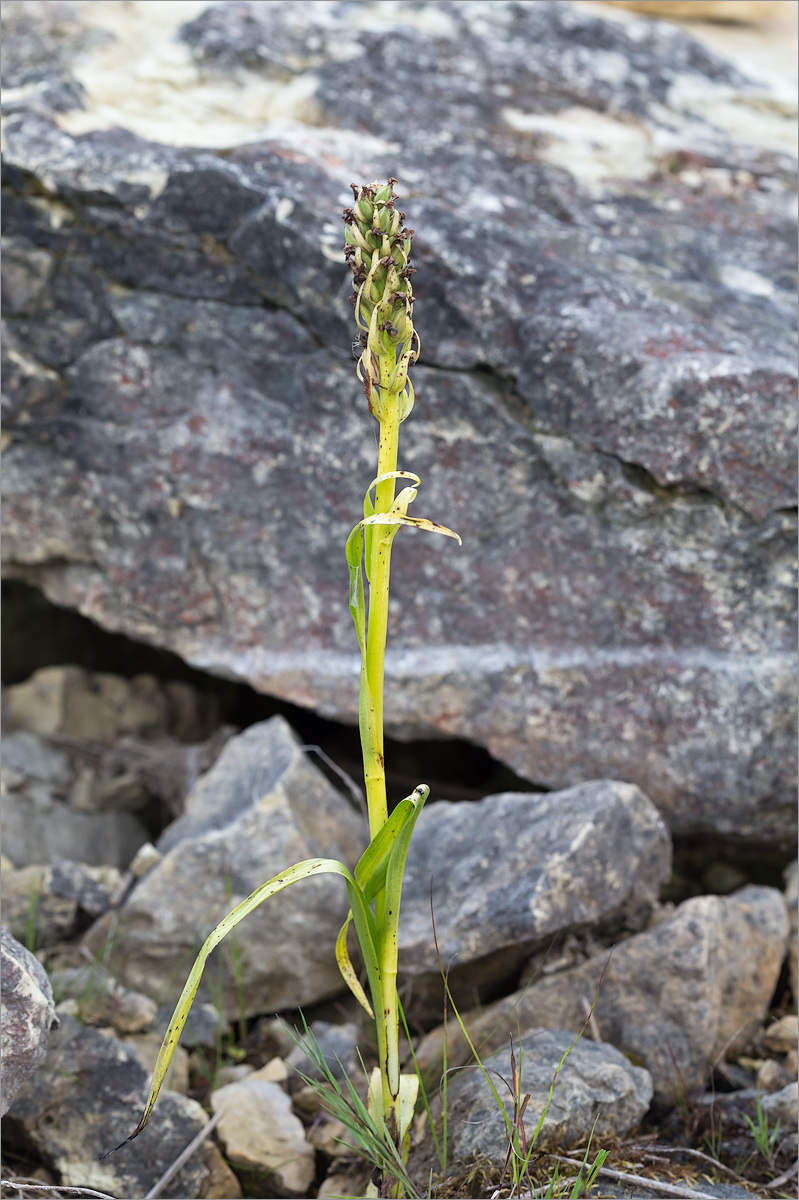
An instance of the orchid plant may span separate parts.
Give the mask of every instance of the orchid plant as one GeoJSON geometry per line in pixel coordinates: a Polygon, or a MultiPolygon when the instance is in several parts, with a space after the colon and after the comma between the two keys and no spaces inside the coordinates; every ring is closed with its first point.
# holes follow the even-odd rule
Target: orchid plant
{"type": "Polygon", "coordinates": [[[148,1121],[199,986],[207,957],[223,938],[266,899],[309,876],[327,873],[341,876],[347,889],[350,909],[334,948],[343,979],[376,1024],[378,1063],[369,1080],[369,1113],[383,1137],[384,1154],[378,1163],[373,1195],[399,1196],[398,1166],[408,1157],[409,1129],[417,1098],[418,1076],[400,1073],[397,978],[399,914],[404,867],[413,829],[430,790],[422,783],[389,814],[386,795],[383,724],[385,659],[392,541],[403,524],[460,539],[456,533],[429,520],[407,515],[421,479],[411,472],[397,469],[399,428],[414,406],[414,393],[408,370],[419,358],[420,342],[414,326],[410,259],[413,231],[404,228],[405,214],[395,209],[394,178],[383,185],[353,186],[354,204],[344,210],[346,258],[353,273],[353,301],[361,351],[357,368],[370,411],[380,426],[377,472],[366,491],[362,517],[346,540],[350,607],[361,655],[359,720],[368,811],[370,841],[352,872],[338,860],[315,858],[296,863],[258,888],[218,924],[206,939],[191,970],[162,1043],[142,1117],[134,1133],[121,1146],[135,1138],[148,1121]],[[355,929],[368,985],[368,997],[349,956],[347,941],[350,924],[355,929]]]}

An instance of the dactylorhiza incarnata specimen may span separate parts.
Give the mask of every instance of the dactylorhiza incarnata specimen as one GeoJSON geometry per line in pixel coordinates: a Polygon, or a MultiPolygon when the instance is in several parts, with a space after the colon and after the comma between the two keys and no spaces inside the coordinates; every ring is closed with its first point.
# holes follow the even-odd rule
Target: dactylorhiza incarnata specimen
{"type": "Polygon", "coordinates": [[[371,1139],[383,1195],[398,1195],[418,1088],[417,1075],[400,1075],[397,980],[398,926],[403,873],[412,831],[430,789],[421,784],[388,815],[383,752],[383,689],[392,541],[403,524],[461,539],[449,529],[407,514],[420,480],[414,473],[397,469],[399,428],[413,408],[414,394],[408,371],[418,357],[420,345],[413,323],[412,268],[409,264],[413,232],[402,227],[406,216],[395,209],[394,178],[384,185],[353,186],[354,204],[345,210],[345,253],[353,273],[353,300],[361,350],[358,368],[370,411],[380,424],[377,473],[366,491],[363,516],[347,539],[346,554],[349,576],[349,604],[361,653],[359,716],[371,840],[352,872],[337,860],[314,858],[295,864],[259,887],[220,922],[207,937],[192,968],[162,1043],[141,1122],[125,1144],[145,1128],[196,994],[208,955],[228,933],[267,898],[309,876],[326,873],[343,877],[351,909],[336,941],[336,957],[343,978],[376,1025],[378,1064],[370,1079],[368,1118],[374,1135],[371,1139]],[[350,923],[355,928],[371,996],[371,1004],[348,954],[347,936],[350,923]],[[397,481],[410,481],[397,494],[397,481]]]}

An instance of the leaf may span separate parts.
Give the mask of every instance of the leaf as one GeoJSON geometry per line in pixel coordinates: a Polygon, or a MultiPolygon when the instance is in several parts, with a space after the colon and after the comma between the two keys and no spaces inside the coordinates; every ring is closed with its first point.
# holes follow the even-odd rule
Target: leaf
{"type": "Polygon", "coordinates": [[[365,654],[366,644],[366,616],[362,569],[362,557],[364,534],[361,522],[351,531],[346,544],[346,553],[349,575],[349,608],[354,621],[362,658],[365,654]]]}
{"type": "Polygon", "coordinates": [[[410,517],[399,513],[390,512],[383,514],[376,514],[363,520],[362,525],[407,525],[442,534],[454,538],[462,546],[462,539],[457,533],[441,525],[435,523],[425,518],[410,517]]]}
{"type": "Polygon", "coordinates": [[[429,794],[428,785],[420,785],[409,799],[413,805],[413,812],[410,817],[404,821],[393,843],[388,859],[385,886],[385,925],[379,932],[381,957],[385,961],[389,955],[387,948],[391,942],[395,943],[392,961],[396,964],[396,945],[402,884],[405,863],[414,826],[429,794]]]}
{"type": "MultiPolygon", "coordinates": [[[[375,504],[371,497],[371,493],[379,484],[391,479],[412,479],[417,486],[421,483],[420,478],[414,473],[406,471],[394,471],[380,474],[372,480],[365,494],[363,510],[365,520],[360,524],[365,525],[367,520],[375,514],[375,504]]],[[[365,539],[365,564],[367,580],[370,580],[374,552],[373,541],[373,529],[367,525],[364,529],[365,539]]]]}
{"type": "Polygon", "coordinates": [[[400,513],[405,514],[409,505],[417,497],[417,489],[414,487],[408,487],[401,490],[397,496],[389,512],[392,513],[400,513]]]}
{"type": "Polygon", "coordinates": [[[374,916],[364,900],[363,893],[346,866],[336,860],[314,858],[302,861],[288,868],[259,887],[220,922],[206,939],[193,965],[164,1037],[155,1066],[150,1089],[141,1120],[132,1134],[102,1158],[132,1141],[144,1128],[151,1114],[198,989],[208,955],[230,931],[265,900],[297,882],[317,874],[336,874],[343,877],[347,886],[351,909],[375,1004],[382,1007],[381,973],[376,953],[377,933],[374,916]]]}
{"type": "MultiPolygon", "coordinates": [[[[367,905],[384,886],[391,851],[398,835],[406,822],[415,819],[416,804],[423,789],[418,787],[414,792],[399,803],[361,856],[354,872],[355,879],[363,892],[367,905]]],[[[340,972],[351,991],[370,1017],[375,1017],[349,958],[346,941],[349,924],[353,917],[351,912],[340,931],[336,943],[336,956],[340,972]]]]}
{"type": "Polygon", "coordinates": [[[414,792],[396,805],[391,814],[361,856],[354,872],[356,881],[362,889],[367,903],[384,887],[389,859],[395,842],[408,820],[415,820],[418,814],[417,805],[425,800],[430,790],[424,785],[419,785],[414,792]]]}
{"type": "Polygon", "coordinates": [[[351,909],[337,937],[335,950],[337,962],[341,975],[355,997],[365,1010],[370,1018],[374,1019],[374,1013],[352,964],[347,947],[347,935],[349,926],[353,918],[351,909]]]}
{"type": "MultiPolygon", "coordinates": [[[[366,493],[364,510],[365,516],[369,515],[366,511],[366,504],[370,494],[379,484],[392,478],[397,479],[412,479],[417,486],[421,484],[421,479],[414,472],[403,471],[399,471],[387,472],[379,475],[373,479],[368,488],[366,493]]],[[[371,506],[371,512],[374,512],[374,506],[369,499],[371,506]]]]}

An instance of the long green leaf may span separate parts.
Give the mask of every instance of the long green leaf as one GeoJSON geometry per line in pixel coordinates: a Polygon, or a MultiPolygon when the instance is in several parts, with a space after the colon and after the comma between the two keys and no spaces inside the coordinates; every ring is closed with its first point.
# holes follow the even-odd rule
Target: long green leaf
{"type": "MultiPolygon", "coordinates": [[[[367,905],[384,886],[390,854],[395,841],[406,821],[413,818],[416,803],[422,790],[417,788],[411,796],[404,799],[395,807],[388,819],[363,853],[354,871],[355,880],[363,891],[367,905]]],[[[352,915],[351,911],[338,935],[336,943],[336,954],[338,966],[343,978],[354,995],[370,1017],[374,1018],[374,1014],[352,964],[347,948],[347,934],[352,915]]]]}
{"type": "Polygon", "coordinates": [[[375,1003],[382,1002],[381,972],[376,952],[377,932],[373,915],[365,902],[361,889],[346,866],[336,860],[315,858],[302,861],[288,868],[259,887],[220,922],[206,939],[196,959],[174,1011],[157,1058],[150,1089],[141,1120],[134,1132],[113,1150],[119,1149],[134,1139],[144,1128],[151,1114],[198,989],[208,955],[236,925],[267,899],[302,879],[319,874],[335,874],[343,877],[347,886],[351,909],[375,1003]]]}

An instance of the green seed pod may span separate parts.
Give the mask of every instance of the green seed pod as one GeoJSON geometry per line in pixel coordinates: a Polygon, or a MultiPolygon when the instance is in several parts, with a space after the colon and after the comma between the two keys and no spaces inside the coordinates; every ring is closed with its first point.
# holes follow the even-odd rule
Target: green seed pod
{"type": "Polygon", "coordinates": [[[354,207],[354,212],[357,218],[365,224],[371,224],[373,219],[374,205],[362,195],[354,207]]]}
{"type": "Polygon", "coordinates": [[[374,198],[376,205],[383,205],[393,201],[393,184],[396,180],[390,180],[375,191],[374,198]]]}

